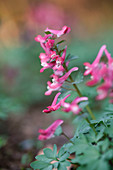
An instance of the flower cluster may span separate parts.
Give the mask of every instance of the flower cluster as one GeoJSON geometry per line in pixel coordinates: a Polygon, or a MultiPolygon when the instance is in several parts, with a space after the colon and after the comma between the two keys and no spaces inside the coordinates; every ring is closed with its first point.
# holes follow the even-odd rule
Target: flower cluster
{"type": "MultiPolygon", "coordinates": [[[[47,84],[47,89],[48,89],[45,93],[45,95],[49,95],[54,91],[59,91],[64,82],[73,71],[77,71],[78,69],[79,68],[75,67],[70,70],[66,73],[64,75],[65,68],[63,66],[65,60],[66,54],[67,46],[60,52],[58,51],[58,47],[59,46],[55,45],[55,40],[56,38],[61,36],[65,34],[70,32],[70,27],[64,26],[60,31],[58,30],[52,30],[47,28],[45,31],[45,36],[43,37],[40,35],[39,35],[34,39],[39,42],[40,42],[42,48],[44,49],[45,53],[41,53],[39,57],[41,61],[41,64],[43,68],[39,71],[42,72],[46,69],[51,68],[53,70],[53,74],[49,77],[52,77],[52,82],[48,81],[47,84]]],[[[65,64],[67,65],[70,63],[68,62],[65,64]]]]}
{"type": "MultiPolygon", "coordinates": [[[[43,72],[44,70],[49,68],[53,70],[53,74],[50,77],[52,78],[52,82],[50,81],[47,82],[47,89],[48,89],[45,93],[45,95],[52,95],[50,94],[54,91],[60,91],[64,83],[68,78],[73,71],[77,71],[78,69],[78,67],[74,67],[72,68],[68,71],[66,68],[68,67],[69,61],[65,62],[67,47],[67,46],[63,49],[59,51],[58,46],[59,43],[64,41],[61,41],[56,44],[55,43],[56,38],[57,38],[65,34],[70,32],[70,28],[66,26],[65,26],[60,30],[52,30],[47,28],[45,31],[45,36],[43,37],[40,35],[39,35],[34,39],[39,42],[40,42],[41,47],[44,49],[45,53],[41,53],[39,57],[41,61],[42,68],[41,68],[40,72],[43,72]]],[[[87,97],[78,97],[73,100],[71,104],[70,103],[66,103],[65,100],[71,95],[69,94],[62,99],[58,102],[57,101],[60,94],[62,93],[58,92],[55,97],[50,107],[49,105],[46,110],[45,108],[43,111],[44,113],[48,113],[58,110],[62,105],[63,109],[62,110],[66,112],[73,112],[74,114],[78,114],[83,110],[79,107],[78,103],[85,100],[89,100],[88,99],[87,97]]],[[[56,129],[59,125],[63,123],[63,120],[56,120],[50,127],[45,130],[40,129],[39,132],[40,134],[38,139],[41,140],[49,139],[49,138],[53,136],[56,129]]]]}
{"type": "Polygon", "coordinates": [[[113,58],[112,58],[110,53],[107,51],[106,46],[107,45],[103,45],[100,49],[100,50],[96,58],[92,64],[88,63],[84,63],[86,70],[84,74],[85,76],[90,74],[91,76],[91,80],[86,83],[88,86],[92,86],[95,85],[103,80],[103,83],[97,88],[98,96],[96,98],[97,100],[101,100],[107,98],[105,97],[109,97],[110,98],[110,102],[113,103],[113,58]],[[104,51],[107,59],[107,62],[102,61],[102,57],[104,51]]]}

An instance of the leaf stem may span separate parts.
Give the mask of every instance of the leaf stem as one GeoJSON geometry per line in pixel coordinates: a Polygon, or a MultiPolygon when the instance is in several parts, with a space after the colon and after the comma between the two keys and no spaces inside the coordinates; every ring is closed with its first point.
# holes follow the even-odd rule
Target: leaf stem
{"type": "MultiPolygon", "coordinates": [[[[95,120],[96,119],[93,113],[88,105],[87,104],[86,108],[92,119],[95,120]]],[[[79,89],[76,84],[73,84],[73,85],[76,90],[76,91],[81,98],[82,96],[82,95],[79,89]]],[[[72,77],[73,76],[69,75],[70,81],[73,83],[74,82],[72,77]]],[[[68,70],[64,62],[64,67],[66,71],[67,73],[68,71],[68,70]]]]}
{"type": "Polygon", "coordinates": [[[71,143],[74,145],[74,144],[67,135],[63,132],[62,131],[62,135],[66,137],[69,141],[71,143]]]}
{"type": "Polygon", "coordinates": [[[62,86],[62,88],[67,90],[76,91],[75,89],[67,88],[62,86]]]}
{"type": "Polygon", "coordinates": [[[97,133],[94,126],[93,127],[93,123],[92,125],[88,118],[85,118],[86,122],[87,121],[94,132],[97,137],[97,133]]]}

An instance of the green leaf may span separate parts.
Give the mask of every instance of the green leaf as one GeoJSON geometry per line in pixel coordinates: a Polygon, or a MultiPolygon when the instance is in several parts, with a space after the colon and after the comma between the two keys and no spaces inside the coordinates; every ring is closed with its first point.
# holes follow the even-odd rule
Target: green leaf
{"type": "Polygon", "coordinates": [[[103,131],[101,132],[102,131],[98,132],[98,134],[96,136],[94,132],[91,128],[88,134],[87,133],[88,141],[91,143],[95,142],[96,143],[102,138],[104,134],[103,135],[103,131]]]}
{"type": "Polygon", "coordinates": [[[67,169],[64,165],[60,164],[59,163],[58,170],[67,170],[67,169]]]}
{"type": "Polygon", "coordinates": [[[45,34],[47,34],[47,35],[52,33],[50,31],[46,31],[45,34]]]}
{"type": "Polygon", "coordinates": [[[86,102],[81,102],[79,105],[80,108],[84,109],[89,103],[88,101],[84,101],[86,102]]]}
{"type": "Polygon", "coordinates": [[[80,134],[80,138],[75,138],[73,142],[74,142],[74,146],[73,144],[70,148],[70,153],[72,153],[76,152],[76,154],[78,154],[83,153],[85,149],[89,146],[89,144],[85,136],[86,135],[80,134]]]}
{"type": "Polygon", "coordinates": [[[74,137],[79,137],[81,134],[88,133],[91,128],[87,122],[83,119],[81,119],[77,118],[73,121],[77,124],[77,127],[74,137]],[[79,121],[77,120],[79,119],[79,121]]]}
{"type": "Polygon", "coordinates": [[[109,135],[109,137],[113,138],[113,123],[109,126],[111,127],[107,127],[105,130],[105,133],[109,135]]]}
{"type": "Polygon", "coordinates": [[[108,139],[107,138],[102,141],[98,142],[98,146],[100,146],[102,151],[103,152],[104,152],[109,148],[109,144],[110,144],[108,139]]]}
{"type": "Polygon", "coordinates": [[[99,169],[100,170],[109,170],[110,169],[109,164],[108,162],[102,159],[99,160],[98,159],[96,164],[97,166],[95,170],[99,169]]]}
{"type": "Polygon", "coordinates": [[[61,93],[58,99],[58,102],[62,99],[69,94],[71,94],[72,91],[70,90],[66,91],[68,90],[62,89],[61,88],[61,93]]]}
{"type": "Polygon", "coordinates": [[[54,166],[50,165],[47,167],[42,169],[45,170],[52,170],[54,168],[52,167],[54,166]]]}
{"type": "Polygon", "coordinates": [[[58,170],[67,170],[67,167],[71,165],[69,161],[63,161],[65,162],[60,162],[59,167],[58,165],[58,170]]]}
{"type": "Polygon", "coordinates": [[[57,152],[57,147],[54,143],[53,150],[53,155],[55,159],[57,152]]]}
{"type": "Polygon", "coordinates": [[[59,166],[59,162],[54,162],[56,163],[53,163],[54,168],[57,168],[59,166]]]}
{"type": "Polygon", "coordinates": [[[60,126],[59,125],[54,134],[56,136],[60,136],[62,133],[62,127],[60,126]]]}
{"type": "Polygon", "coordinates": [[[103,130],[101,133],[101,131],[97,134],[96,139],[96,141],[98,141],[102,138],[104,134],[103,135],[103,130]]]}
{"type": "Polygon", "coordinates": [[[73,60],[78,59],[78,56],[68,55],[65,61],[67,61],[65,62],[73,60]]]}
{"type": "Polygon", "coordinates": [[[60,147],[62,148],[59,150],[58,156],[59,158],[66,152],[64,147],[60,147]]]}
{"type": "Polygon", "coordinates": [[[75,159],[72,160],[73,163],[78,163],[82,165],[87,164],[94,160],[98,160],[99,156],[100,156],[99,152],[95,147],[91,146],[90,146],[88,147],[87,147],[86,151],[85,149],[83,153],[85,154],[82,155],[76,155],[75,159]]]}
{"type": "Polygon", "coordinates": [[[57,45],[58,45],[66,41],[67,40],[62,40],[58,42],[57,45]]]}
{"type": "Polygon", "coordinates": [[[54,154],[52,150],[50,148],[47,148],[43,149],[43,151],[46,157],[52,159],[50,158],[54,158],[54,154]]]}
{"type": "Polygon", "coordinates": [[[73,84],[78,84],[82,82],[84,77],[83,78],[83,74],[79,71],[77,74],[77,76],[75,78],[74,82],[71,83],[73,84]]]}
{"type": "Polygon", "coordinates": [[[103,159],[105,160],[109,160],[113,159],[113,149],[109,149],[109,150],[105,152],[102,156],[103,159]]]}
{"type": "Polygon", "coordinates": [[[70,147],[74,145],[72,143],[68,143],[63,145],[64,150],[70,153],[70,147]]]}
{"type": "Polygon", "coordinates": [[[40,161],[35,161],[31,163],[30,166],[34,169],[40,169],[48,167],[50,164],[46,162],[40,161]]]}
{"type": "Polygon", "coordinates": [[[82,168],[79,169],[78,167],[78,170],[110,170],[110,168],[108,162],[101,159],[96,160],[95,162],[95,160],[88,163],[87,166],[79,166],[82,168]]]}
{"type": "Polygon", "coordinates": [[[44,155],[39,155],[34,158],[37,159],[39,161],[47,162],[48,163],[52,161],[54,159],[50,159],[48,158],[44,155]]]}
{"type": "Polygon", "coordinates": [[[60,157],[60,161],[63,161],[67,159],[70,155],[67,151],[66,153],[65,153],[60,157]]]}

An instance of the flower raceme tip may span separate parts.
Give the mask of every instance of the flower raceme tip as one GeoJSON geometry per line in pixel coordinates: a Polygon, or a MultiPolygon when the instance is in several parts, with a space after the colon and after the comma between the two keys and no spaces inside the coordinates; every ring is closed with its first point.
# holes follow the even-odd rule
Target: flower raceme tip
{"type": "Polygon", "coordinates": [[[38,136],[38,140],[45,140],[49,139],[53,137],[56,130],[58,126],[60,126],[64,121],[60,119],[58,119],[52,123],[48,128],[44,130],[45,129],[39,129],[39,131],[37,131],[41,134],[38,136]]]}
{"type": "Polygon", "coordinates": [[[71,30],[71,28],[66,26],[63,26],[61,30],[56,30],[48,29],[48,27],[45,31],[45,32],[49,32],[48,31],[53,34],[56,35],[58,36],[56,37],[59,37],[65,34],[70,32],[71,30]]]}

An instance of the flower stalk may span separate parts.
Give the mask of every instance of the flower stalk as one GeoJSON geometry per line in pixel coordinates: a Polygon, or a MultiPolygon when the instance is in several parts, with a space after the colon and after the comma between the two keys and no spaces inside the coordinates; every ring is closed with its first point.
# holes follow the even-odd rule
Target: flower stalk
{"type": "MultiPolygon", "coordinates": [[[[93,113],[88,105],[87,104],[86,108],[92,119],[95,120],[96,119],[93,113]]],[[[73,84],[73,85],[76,90],[76,91],[81,98],[82,96],[82,95],[79,89],[76,84],[73,84]]],[[[72,77],[73,76],[69,75],[70,81],[73,83],[74,82],[72,77]]],[[[68,70],[64,62],[64,67],[66,71],[67,73],[68,71],[68,70]]]]}
{"type": "Polygon", "coordinates": [[[62,135],[66,137],[64,138],[67,138],[69,142],[73,144],[74,146],[74,144],[67,135],[63,132],[62,131],[62,135]]]}

